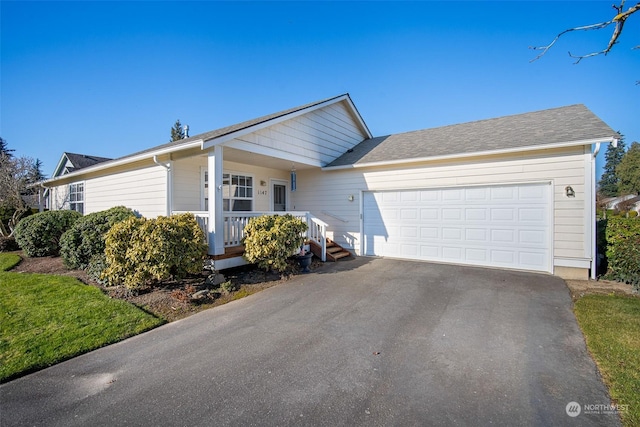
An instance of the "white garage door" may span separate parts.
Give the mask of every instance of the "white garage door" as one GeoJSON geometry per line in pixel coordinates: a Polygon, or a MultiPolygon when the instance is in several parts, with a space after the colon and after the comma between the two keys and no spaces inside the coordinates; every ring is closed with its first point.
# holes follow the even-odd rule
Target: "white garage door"
{"type": "Polygon", "coordinates": [[[547,184],[515,185],[373,192],[365,192],[363,196],[363,254],[370,255],[540,271],[551,271],[551,211],[550,207],[551,185],[547,184]]]}

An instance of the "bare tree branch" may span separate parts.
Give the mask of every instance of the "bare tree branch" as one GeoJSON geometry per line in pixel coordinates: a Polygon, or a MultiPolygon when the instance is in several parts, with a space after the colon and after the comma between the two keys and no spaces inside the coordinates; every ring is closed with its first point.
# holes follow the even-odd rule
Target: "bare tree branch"
{"type": "MultiPolygon", "coordinates": [[[[628,17],[640,9],[640,2],[630,8],[626,11],[622,12],[625,1],[622,0],[619,6],[613,5],[612,7],[618,12],[616,16],[610,20],[600,23],[571,28],[561,32],[553,39],[551,43],[545,46],[533,47],[529,48],[533,50],[539,50],[542,52],[529,62],[533,62],[545,55],[550,48],[565,34],[569,32],[595,30],[605,28],[613,24],[615,25],[613,33],[606,48],[600,51],[578,56],[574,55],[569,52],[570,57],[577,59],[575,63],[579,63],[582,59],[599,55],[607,55],[617,42],[622,32],[625,23],[628,17]]],[[[637,45],[634,49],[639,48],[637,45]]]]}

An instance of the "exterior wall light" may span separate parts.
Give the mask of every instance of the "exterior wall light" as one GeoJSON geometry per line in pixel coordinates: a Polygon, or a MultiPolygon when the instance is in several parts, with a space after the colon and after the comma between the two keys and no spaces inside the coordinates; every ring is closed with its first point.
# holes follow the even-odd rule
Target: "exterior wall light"
{"type": "Polygon", "coordinates": [[[565,189],[566,196],[570,198],[571,198],[575,197],[575,193],[574,189],[570,186],[567,186],[565,189]]]}
{"type": "Polygon", "coordinates": [[[354,195],[349,195],[348,197],[348,201],[353,202],[354,200],[354,195]]]}

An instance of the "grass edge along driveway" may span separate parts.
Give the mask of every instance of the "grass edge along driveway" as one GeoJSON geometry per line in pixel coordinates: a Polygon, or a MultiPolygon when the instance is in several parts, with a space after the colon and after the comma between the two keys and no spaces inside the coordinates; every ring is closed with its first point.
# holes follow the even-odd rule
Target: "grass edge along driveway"
{"type": "MultiPolygon", "coordinates": [[[[585,337],[588,349],[597,364],[604,381],[608,388],[612,399],[621,406],[620,415],[624,426],[640,426],[640,298],[620,295],[585,295],[576,301],[574,305],[574,312],[579,325],[585,337]]],[[[605,402],[580,402],[581,404],[600,403],[605,402]]]]}
{"type": "Polygon", "coordinates": [[[20,257],[15,254],[0,253],[0,383],[49,366],[101,347],[124,339],[161,325],[165,322],[124,301],[111,299],[95,287],[83,284],[75,278],[52,275],[17,273],[8,271],[20,262],[20,257]]]}

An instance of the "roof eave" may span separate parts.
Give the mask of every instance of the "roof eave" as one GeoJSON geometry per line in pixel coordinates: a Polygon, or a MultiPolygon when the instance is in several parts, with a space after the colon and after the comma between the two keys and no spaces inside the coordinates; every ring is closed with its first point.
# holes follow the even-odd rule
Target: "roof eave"
{"type": "Polygon", "coordinates": [[[611,143],[618,138],[614,136],[604,138],[597,138],[585,140],[578,140],[551,144],[528,146],[497,150],[482,151],[467,153],[462,153],[447,155],[425,157],[373,162],[355,163],[344,165],[323,167],[322,170],[340,170],[358,168],[388,166],[393,166],[406,164],[463,159],[472,157],[498,155],[515,153],[525,151],[536,151],[549,149],[573,147],[574,146],[585,146],[600,143],[611,143]]]}
{"type": "Polygon", "coordinates": [[[159,156],[193,148],[202,148],[203,140],[195,140],[181,145],[175,145],[156,150],[146,152],[136,155],[99,163],[93,166],[86,167],[74,172],[50,179],[42,182],[42,186],[54,186],[59,181],[82,177],[84,175],[132,163],[143,160],[151,159],[155,156],[159,156]]]}

